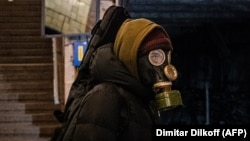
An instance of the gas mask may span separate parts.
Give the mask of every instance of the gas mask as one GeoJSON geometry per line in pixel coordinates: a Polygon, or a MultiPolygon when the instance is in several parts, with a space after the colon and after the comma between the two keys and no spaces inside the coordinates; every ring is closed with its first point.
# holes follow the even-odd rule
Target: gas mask
{"type": "Polygon", "coordinates": [[[149,52],[148,55],[142,56],[144,57],[139,58],[139,63],[138,61],[139,66],[138,71],[139,69],[139,76],[142,82],[147,86],[151,86],[153,89],[155,93],[155,102],[158,110],[161,111],[172,109],[180,105],[182,105],[182,101],[180,92],[177,90],[173,90],[171,89],[172,85],[172,81],[176,80],[178,75],[176,68],[171,64],[171,51],[165,51],[165,52],[161,49],[156,49],[149,52]]]}

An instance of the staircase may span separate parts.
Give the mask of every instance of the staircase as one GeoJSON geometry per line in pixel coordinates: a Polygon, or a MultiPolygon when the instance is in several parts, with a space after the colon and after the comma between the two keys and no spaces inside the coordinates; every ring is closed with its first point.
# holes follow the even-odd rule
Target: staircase
{"type": "Polygon", "coordinates": [[[0,141],[49,141],[58,123],[52,114],[55,109],[60,109],[60,105],[55,105],[53,98],[53,65],[52,42],[51,38],[45,38],[41,37],[41,0],[21,0],[9,2],[7,0],[3,1],[1,0],[0,3],[0,141]]]}
{"type": "MultiPolygon", "coordinates": [[[[6,64],[0,64],[0,106],[0,137],[1,141],[24,141],[28,140],[33,141],[48,141],[52,134],[57,123],[52,113],[54,109],[58,109],[61,108],[53,103],[53,94],[52,90],[53,86],[52,75],[52,63],[40,63],[36,63],[30,64],[23,63],[23,64],[10,63],[6,64]]],[[[1,56],[0,59],[1,61],[2,55],[3,50],[1,48],[0,51],[1,56]]],[[[20,57],[18,61],[22,60],[20,57]]]]}

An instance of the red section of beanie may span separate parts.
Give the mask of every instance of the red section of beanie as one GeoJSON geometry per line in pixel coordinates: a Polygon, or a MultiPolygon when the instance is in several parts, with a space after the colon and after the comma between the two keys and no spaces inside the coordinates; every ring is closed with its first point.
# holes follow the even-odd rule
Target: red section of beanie
{"type": "Polygon", "coordinates": [[[154,29],[156,30],[151,31],[146,37],[142,43],[139,49],[139,56],[143,55],[147,53],[152,50],[157,49],[172,49],[171,46],[171,42],[170,40],[163,31],[159,29],[154,29]]]}

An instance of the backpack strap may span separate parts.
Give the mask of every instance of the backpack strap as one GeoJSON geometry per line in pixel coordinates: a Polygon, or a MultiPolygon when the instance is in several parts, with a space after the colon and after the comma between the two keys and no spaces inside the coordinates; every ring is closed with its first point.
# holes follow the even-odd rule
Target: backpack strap
{"type": "Polygon", "coordinates": [[[88,47],[81,64],[79,68],[79,70],[80,70],[88,65],[90,58],[95,49],[96,49],[101,46],[108,43],[114,43],[116,36],[117,33],[119,29],[122,24],[126,19],[131,18],[130,14],[128,12],[124,7],[112,5],[112,6],[109,7],[105,12],[102,19],[97,22],[91,32],[92,35],[88,44],[88,47]]]}

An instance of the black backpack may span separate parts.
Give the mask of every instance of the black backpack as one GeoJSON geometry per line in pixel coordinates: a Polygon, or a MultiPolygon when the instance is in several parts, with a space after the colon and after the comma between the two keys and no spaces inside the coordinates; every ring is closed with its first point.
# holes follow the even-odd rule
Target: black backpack
{"type": "MultiPolygon", "coordinates": [[[[75,124],[77,119],[72,119],[78,117],[78,111],[86,97],[86,95],[89,90],[88,88],[84,87],[87,82],[88,78],[85,78],[89,72],[88,67],[92,53],[99,47],[100,47],[106,44],[114,43],[116,36],[117,33],[121,25],[126,19],[131,18],[131,17],[127,11],[124,7],[112,5],[105,12],[102,19],[97,22],[93,28],[91,32],[91,37],[88,43],[88,47],[80,65],[78,75],[71,87],[67,101],[63,112],[57,110],[54,113],[55,116],[61,124],[60,126],[56,128],[53,135],[51,139],[51,141],[60,141],[62,140],[64,135],[67,131],[68,129],[68,125],[70,125],[75,124]]],[[[73,135],[73,130],[72,133],[73,135]]]]}

